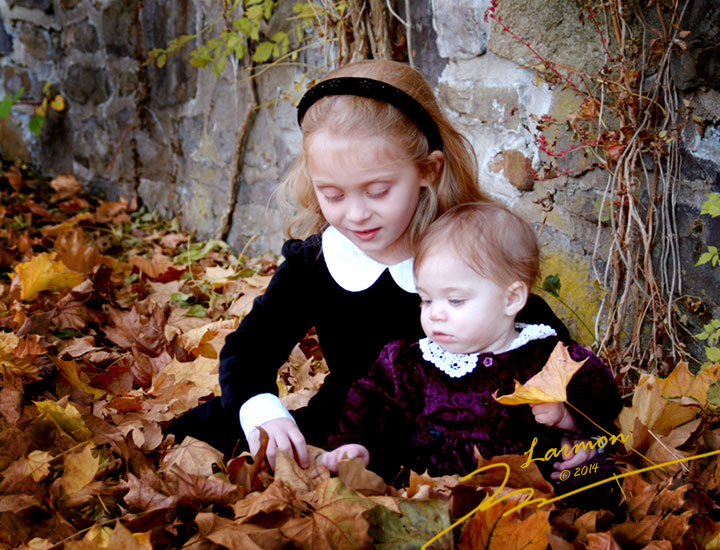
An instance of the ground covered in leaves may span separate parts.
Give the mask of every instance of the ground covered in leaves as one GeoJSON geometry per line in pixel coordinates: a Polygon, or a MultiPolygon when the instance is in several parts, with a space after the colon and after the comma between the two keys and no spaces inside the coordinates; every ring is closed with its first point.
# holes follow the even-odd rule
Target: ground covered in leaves
{"type": "MultiPolygon", "coordinates": [[[[212,447],[191,438],[178,445],[162,431],[170,420],[217,392],[217,356],[226,334],[233,329],[268,283],[279,258],[234,256],[220,240],[200,242],[131,201],[108,202],[84,195],[71,175],[44,182],[14,167],[5,167],[0,180],[0,548],[137,549],[197,548],[264,549],[418,549],[455,523],[459,524],[427,547],[441,549],[648,549],[720,549],[720,455],[693,458],[720,448],[720,364],[694,374],[681,363],[665,379],[643,374],[617,421],[617,430],[627,436],[626,449],[616,456],[619,471],[627,473],[677,459],[687,460],[614,481],[623,495],[617,507],[597,501],[595,509],[575,509],[563,501],[511,510],[526,494],[516,494],[483,510],[473,511],[485,499],[532,487],[535,497],[558,497],[534,466],[520,468],[526,457],[510,456],[479,459],[479,466],[498,465],[468,479],[412,473],[407,487],[390,487],[356,461],[343,464],[337,477],[316,464],[303,471],[290,458],[280,455],[274,473],[260,457],[237,456],[227,460],[212,447]]],[[[305,405],[326,372],[312,335],[307,335],[278,376],[279,392],[290,408],[305,405]]]]}

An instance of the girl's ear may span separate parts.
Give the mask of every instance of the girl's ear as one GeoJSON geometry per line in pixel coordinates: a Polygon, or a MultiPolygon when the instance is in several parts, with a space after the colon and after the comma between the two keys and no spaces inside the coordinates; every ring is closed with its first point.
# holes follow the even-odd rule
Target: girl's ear
{"type": "Polygon", "coordinates": [[[444,165],[445,159],[444,152],[437,150],[433,150],[428,156],[428,163],[426,168],[425,168],[422,181],[421,186],[425,187],[430,185],[430,183],[436,180],[441,172],[444,165]]]}
{"type": "Polygon", "coordinates": [[[507,288],[505,296],[505,311],[507,315],[514,316],[522,310],[528,300],[529,292],[527,285],[524,283],[519,281],[515,281],[507,288]]]}

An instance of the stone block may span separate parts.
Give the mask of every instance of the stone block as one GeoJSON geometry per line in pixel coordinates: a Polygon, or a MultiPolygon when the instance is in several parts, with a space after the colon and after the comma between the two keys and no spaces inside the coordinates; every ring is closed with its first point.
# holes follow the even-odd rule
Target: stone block
{"type": "Polygon", "coordinates": [[[450,2],[443,0],[434,0],[432,4],[433,12],[433,26],[437,35],[437,46],[438,52],[441,57],[456,59],[467,59],[484,54],[487,48],[487,38],[484,20],[484,3],[480,0],[457,0],[450,2]]]}
{"type": "Polygon", "coordinates": [[[90,103],[94,105],[98,105],[105,102],[110,96],[111,90],[107,71],[102,68],[74,64],[69,67],[66,76],[61,85],[63,94],[72,100],[82,105],[90,103]]]}
{"type": "Polygon", "coordinates": [[[534,183],[532,172],[531,160],[525,156],[522,152],[514,149],[508,149],[503,151],[503,172],[505,176],[515,188],[521,191],[529,191],[533,189],[534,183]]]}
{"type": "Polygon", "coordinates": [[[125,71],[120,73],[117,80],[117,93],[121,96],[131,96],[137,89],[139,81],[137,73],[134,71],[125,71]]]}
{"type": "Polygon", "coordinates": [[[64,28],[61,41],[64,50],[69,51],[73,50],[88,53],[93,53],[99,50],[99,45],[98,34],[93,24],[87,19],[80,22],[71,24],[64,28]]]}
{"type": "Polygon", "coordinates": [[[46,60],[50,59],[51,52],[51,41],[49,31],[27,21],[19,21],[15,27],[16,37],[23,45],[29,55],[33,58],[40,60],[46,60]]]}
{"type": "Polygon", "coordinates": [[[13,39],[12,35],[8,34],[1,13],[0,16],[0,56],[3,56],[12,53],[13,49],[13,39]]]}
{"type": "Polygon", "coordinates": [[[10,7],[19,7],[36,10],[41,10],[44,12],[52,12],[52,0],[12,0],[10,3],[10,7]]]}
{"type": "MultiPolygon", "coordinates": [[[[159,0],[154,2],[143,3],[141,16],[143,23],[143,43],[146,51],[154,47],[166,48],[171,40],[182,35],[196,32],[195,26],[196,14],[193,2],[189,0],[159,0]]],[[[149,93],[153,103],[161,108],[181,105],[195,97],[197,82],[197,69],[193,67],[185,60],[178,56],[169,59],[164,67],[160,68],[153,64],[146,67],[149,93]]],[[[187,45],[187,49],[192,49],[192,45],[187,45]]]]}
{"type": "MultiPolygon", "coordinates": [[[[692,0],[687,3],[681,25],[683,29],[691,30],[690,35],[685,38],[686,48],[684,52],[674,49],[670,61],[671,74],[674,82],[678,89],[688,91],[693,90],[701,86],[709,86],[716,87],[720,86],[720,45],[717,40],[720,33],[720,11],[716,0],[692,0]]],[[[654,10],[649,10],[650,23],[658,29],[659,22],[655,21],[654,10]]]]}
{"type": "MultiPolygon", "coordinates": [[[[584,24],[580,21],[581,9],[575,3],[564,0],[504,0],[498,4],[497,14],[501,16],[504,24],[525,42],[529,44],[547,60],[573,67],[583,72],[592,73],[598,72],[602,68],[604,60],[604,52],[600,38],[590,20],[584,24]]],[[[500,56],[514,61],[520,65],[532,65],[540,62],[529,48],[501,28],[497,23],[493,20],[487,49],[500,56]]]]}
{"type": "Polygon", "coordinates": [[[113,0],[102,10],[99,29],[100,33],[100,39],[108,54],[124,57],[129,57],[133,55],[137,41],[136,32],[136,26],[133,20],[133,12],[124,0],[113,0]]]}
{"type": "Polygon", "coordinates": [[[4,91],[9,94],[16,94],[22,86],[24,90],[23,99],[36,100],[40,100],[41,90],[41,86],[37,84],[33,74],[26,70],[17,67],[13,65],[4,65],[2,68],[2,79],[4,91]]]}

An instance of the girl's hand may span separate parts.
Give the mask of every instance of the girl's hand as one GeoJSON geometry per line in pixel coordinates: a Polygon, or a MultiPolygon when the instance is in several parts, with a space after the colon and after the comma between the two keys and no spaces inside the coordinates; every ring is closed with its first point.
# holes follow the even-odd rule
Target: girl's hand
{"type": "MultiPolygon", "coordinates": [[[[267,433],[269,437],[266,453],[267,458],[272,468],[275,469],[275,461],[278,448],[279,449],[289,454],[294,455],[299,465],[303,468],[307,468],[309,464],[307,446],[304,437],[293,420],[286,418],[280,418],[266,422],[261,425],[267,433]]],[[[259,430],[253,430],[248,440],[249,448],[250,452],[254,455],[258,452],[260,445],[259,430]]]]}
{"type": "Polygon", "coordinates": [[[535,419],[538,423],[568,431],[577,431],[577,426],[572,416],[566,407],[561,403],[549,403],[531,404],[532,411],[534,415],[535,419]]]}
{"type": "MultiPolygon", "coordinates": [[[[560,473],[564,470],[572,469],[590,460],[597,454],[595,449],[584,446],[579,446],[576,453],[567,453],[563,452],[562,456],[565,460],[562,462],[557,462],[553,464],[553,467],[556,471],[550,474],[553,480],[560,480],[560,473]]],[[[561,443],[561,449],[564,445],[569,450],[572,446],[580,441],[591,441],[587,439],[571,441],[566,438],[562,438],[561,443]]]]}
{"type": "Polygon", "coordinates": [[[362,445],[358,444],[347,444],[339,447],[338,448],[323,455],[321,459],[322,464],[332,472],[337,473],[338,469],[337,466],[342,460],[351,459],[359,457],[363,459],[366,466],[369,464],[370,455],[368,449],[362,445]]]}

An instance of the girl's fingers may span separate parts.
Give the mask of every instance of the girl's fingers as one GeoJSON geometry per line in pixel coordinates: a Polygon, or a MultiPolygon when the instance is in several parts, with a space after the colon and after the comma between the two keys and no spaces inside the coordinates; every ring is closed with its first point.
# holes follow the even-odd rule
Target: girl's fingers
{"type": "Polygon", "coordinates": [[[308,451],[306,442],[301,432],[297,429],[290,431],[289,438],[295,453],[298,463],[302,468],[306,468],[309,466],[308,451]]]}

